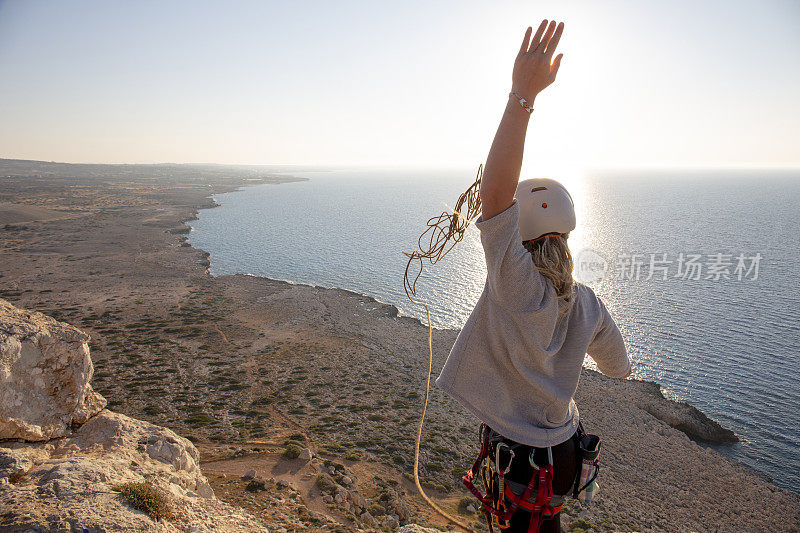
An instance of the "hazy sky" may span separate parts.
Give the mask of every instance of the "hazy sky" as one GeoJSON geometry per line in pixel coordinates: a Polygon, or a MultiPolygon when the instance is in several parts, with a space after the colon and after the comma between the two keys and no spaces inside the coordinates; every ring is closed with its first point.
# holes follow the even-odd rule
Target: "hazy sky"
{"type": "Polygon", "coordinates": [[[602,166],[719,165],[800,165],[800,2],[771,0],[527,1],[284,1],[264,2],[0,0],[0,157],[82,162],[201,162],[259,164],[391,164],[477,167],[484,160],[507,98],[513,60],[526,27],[549,17],[566,22],[559,50],[565,54],[557,82],[538,97],[527,140],[526,168],[553,165],[602,166]]]}

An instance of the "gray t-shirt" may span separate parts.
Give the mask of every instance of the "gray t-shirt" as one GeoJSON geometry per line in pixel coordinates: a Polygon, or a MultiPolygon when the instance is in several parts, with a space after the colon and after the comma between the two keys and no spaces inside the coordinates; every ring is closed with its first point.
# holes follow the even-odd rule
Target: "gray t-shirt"
{"type": "Polygon", "coordinates": [[[554,446],[568,440],[578,427],[579,414],[573,398],[577,387],[584,359],[586,353],[595,360],[600,371],[610,377],[626,377],[630,372],[631,366],[621,334],[602,302],[588,286],[575,284],[575,301],[571,309],[559,319],[559,303],[552,282],[540,274],[534,266],[530,253],[523,247],[518,228],[519,207],[516,200],[508,209],[487,220],[478,219],[476,226],[480,231],[487,267],[487,278],[483,292],[456,340],[436,384],[497,432],[517,442],[536,447],[554,446]]]}

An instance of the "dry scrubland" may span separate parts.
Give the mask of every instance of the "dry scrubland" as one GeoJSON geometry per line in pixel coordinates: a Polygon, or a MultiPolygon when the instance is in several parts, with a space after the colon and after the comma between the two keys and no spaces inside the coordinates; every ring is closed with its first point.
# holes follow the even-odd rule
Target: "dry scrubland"
{"type": "MultiPolygon", "coordinates": [[[[95,372],[92,386],[108,400],[108,409],[169,428],[192,441],[200,451],[200,466],[219,499],[253,514],[271,530],[390,528],[406,521],[445,528],[446,524],[421,503],[410,481],[415,426],[421,405],[426,358],[426,327],[397,313],[395,308],[358,294],[238,275],[213,278],[208,273],[208,254],[186,244],[187,221],[213,204],[208,196],[257,181],[279,182],[291,179],[257,169],[216,167],[63,165],[0,160],[0,220],[10,220],[0,227],[0,296],[18,306],[50,315],[90,333],[95,372]],[[314,458],[294,456],[308,449],[314,458]]],[[[690,439],[684,432],[719,441],[730,436],[691,407],[664,400],[653,383],[611,380],[585,370],[576,397],[587,427],[604,437],[602,487],[597,504],[586,510],[571,501],[562,520],[566,530],[744,531],[800,529],[800,497],[775,487],[769,480],[690,439]]],[[[477,421],[439,391],[434,391],[424,438],[422,476],[431,493],[455,513],[465,495],[458,479],[477,451],[477,421]]],[[[435,368],[439,368],[458,332],[434,330],[435,368]]],[[[0,513],[0,531],[16,518],[0,513]]]]}

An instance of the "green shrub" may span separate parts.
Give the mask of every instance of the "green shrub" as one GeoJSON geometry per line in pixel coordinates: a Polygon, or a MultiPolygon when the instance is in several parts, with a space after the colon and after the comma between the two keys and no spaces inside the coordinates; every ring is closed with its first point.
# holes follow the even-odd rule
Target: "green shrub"
{"type": "Polygon", "coordinates": [[[348,453],[345,457],[346,460],[353,461],[361,461],[362,459],[362,455],[359,451],[355,451],[348,453]]]}
{"type": "Polygon", "coordinates": [[[467,510],[467,507],[471,505],[475,509],[479,508],[480,506],[474,498],[470,497],[462,497],[459,501],[457,511],[461,514],[472,514],[472,512],[467,510]]]}
{"type": "Polygon", "coordinates": [[[386,514],[386,510],[383,507],[376,503],[372,503],[367,509],[370,514],[375,517],[376,516],[380,516],[386,514]]]}
{"type": "Polygon", "coordinates": [[[568,526],[571,531],[580,533],[588,531],[594,527],[593,524],[581,518],[575,518],[570,521],[568,526]]]}
{"type": "Polygon", "coordinates": [[[300,446],[301,448],[304,444],[300,441],[291,438],[283,442],[284,447],[291,445],[300,446]]]}
{"type": "Polygon", "coordinates": [[[196,428],[203,426],[212,425],[217,421],[212,416],[205,413],[195,413],[188,416],[185,420],[186,423],[191,426],[196,428]]]}
{"type": "Polygon", "coordinates": [[[263,480],[257,479],[253,479],[255,480],[251,480],[245,488],[249,492],[257,492],[266,490],[266,484],[263,480]]]}
{"type": "Polygon", "coordinates": [[[291,442],[287,444],[282,453],[283,457],[290,459],[294,459],[298,458],[302,451],[302,448],[296,444],[291,442]]]}
{"type": "Polygon", "coordinates": [[[251,402],[251,406],[265,406],[271,404],[273,400],[271,397],[267,396],[263,396],[251,402]]]}
{"type": "Polygon", "coordinates": [[[130,482],[114,487],[114,491],[120,492],[132,508],[143,512],[154,520],[166,519],[170,518],[170,508],[169,503],[165,495],[159,490],[150,484],[145,482],[130,482]]]}
{"type": "Polygon", "coordinates": [[[322,473],[317,476],[315,484],[322,491],[327,493],[331,493],[335,492],[336,488],[336,483],[330,475],[326,473],[322,473]]]}

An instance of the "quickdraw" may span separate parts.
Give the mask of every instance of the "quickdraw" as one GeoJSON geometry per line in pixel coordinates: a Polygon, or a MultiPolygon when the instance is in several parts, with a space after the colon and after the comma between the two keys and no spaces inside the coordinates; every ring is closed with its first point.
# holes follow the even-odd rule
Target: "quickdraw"
{"type": "MultiPolygon", "coordinates": [[[[506,511],[505,500],[505,475],[510,471],[515,455],[513,449],[504,442],[499,442],[495,448],[495,461],[498,477],[498,494],[497,505],[498,511],[502,509],[502,513],[506,511]],[[504,447],[507,449],[510,455],[506,469],[501,469],[501,453],[504,447]]],[[[508,527],[503,524],[497,524],[502,528],[508,527]]]]}

